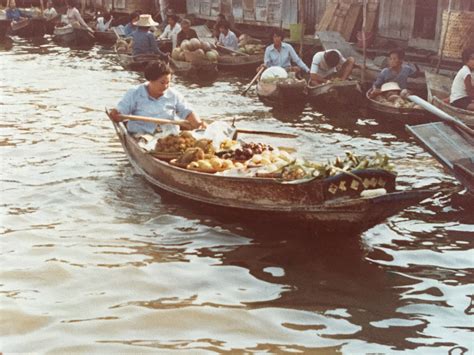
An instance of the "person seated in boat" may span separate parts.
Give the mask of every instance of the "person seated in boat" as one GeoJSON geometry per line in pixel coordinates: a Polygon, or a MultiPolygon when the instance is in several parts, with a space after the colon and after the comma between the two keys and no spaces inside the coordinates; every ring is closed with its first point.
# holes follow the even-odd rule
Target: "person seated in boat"
{"type": "Polygon", "coordinates": [[[178,22],[179,19],[177,15],[173,14],[168,16],[167,21],[168,25],[165,28],[163,32],[159,37],[161,39],[167,39],[172,41],[172,48],[176,48],[177,36],[178,34],[181,30],[181,26],[178,22]]]}
{"type": "Polygon", "coordinates": [[[67,11],[66,12],[67,23],[74,27],[79,28],[83,28],[93,32],[93,31],[84,20],[81,15],[78,9],[76,8],[74,0],[66,0],[67,11]]]}
{"type": "Polygon", "coordinates": [[[44,17],[48,20],[52,19],[58,16],[58,14],[56,10],[53,5],[53,2],[50,0],[48,0],[47,4],[47,8],[45,9],[43,13],[44,17]]]}
{"type": "Polygon", "coordinates": [[[462,53],[462,60],[464,64],[462,68],[458,72],[455,77],[452,84],[451,91],[449,99],[450,105],[464,110],[474,111],[474,87],[472,83],[474,66],[474,48],[464,49],[462,53]]]}
{"type": "Polygon", "coordinates": [[[15,0],[10,0],[9,6],[7,7],[6,12],[6,16],[7,20],[12,20],[10,21],[16,22],[24,20],[28,18],[28,16],[21,13],[19,9],[16,7],[16,3],[15,0]]]}
{"type": "Polygon", "coordinates": [[[259,71],[263,68],[268,68],[274,66],[278,66],[290,71],[298,73],[302,71],[309,74],[310,70],[308,67],[297,54],[293,47],[290,44],[283,42],[284,34],[280,29],[275,29],[272,34],[273,43],[266,48],[264,56],[264,63],[256,70],[259,71]],[[292,67],[292,62],[297,65],[292,67]]]}
{"type": "Polygon", "coordinates": [[[335,78],[339,78],[346,81],[351,74],[354,67],[359,67],[355,64],[355,60],[353,57],[345,58],[339,50],[332,49],[318,52],[313,57],[310,73],[310,77],[312,85],[317,85],[325,83],[331,79],[335,78]]]}
{"type": "Polygon", "coordinates": [[[191,28],[191,21],[187,19],[183,19],[181,22],[181,31],[178,33],[177,38],[177,46],[180,46],[181,42],[185,40],[189,40],[193,38],[198,38],[197,34],[195,30],[191,28]]]}
{"type": "Polygon", "coordinates": [[[113,16],[109,13],[105,13],[101,16],[100,16],[97,18],[96,29],[98,32],[104,32],[108,31],[112,22],[113,18],[113,16]]]}
{"type": "Polygon", "coordinates": [[[375,81],[371,90],[369,93],[370,97],[376,96],[380,91],[381,86],[385,83],[390,82],[397,82],[402,90],[407,89],[407,82],[409,77],[417,76],[419,72],[414,65],[404,63],[405,54],[404,49],[394,49],[389,52],[388,63],[388,67],[382,70],[379,74],[375,81]]]}
{"type": "Polygon", "coordinates": [[[136,22],[139,20],[140,14],[139,12],[135,12],[131,14],[130,15],[129,22],[124,26],[122,26],[123,35],[126,37],[130,37],[134,31],[135,32],[137,30],[137,26],[135,26],[135,22],[136,22]]]}
{"type": "Polygon", "coordinates": [[[222,23],[226,23],[230,26],[229,22],[227,20],[225,15],[221,13],[219,13],[216,19],[215,23],[213,27],[213,35],[217,41],[220,35],[219,26],[222,23]]]}
{"type": "Polygon", "coordinates": [[[151,15],[147,14],[143,14],[139,16],[139,20],[133,24],[137,27],[137,30],[132,33],[130,37],[133,39],[132,49],[132,53],[134,56],[139,55],[152,54],[156,54],[160,55],[163,59],[167,57],[167,54],[163,53],[158,47],[157,42],[154,35],[149,31],[150,27],[158,25],[158,23],[152,20],[151,15]]]}
{"type": "MultiPolygon", "coordinates": [[[[155,61],[148,64],[144,73],[147,82],[129,90],[118,104],[116,109],[112,109],[109,114],[112,119],[116,122],[121,121],[120,115],[135,115],[174,120],[186,120],[189,124],[189,129],[196,129],[206,126],[199,117],[187,103],[181,94],[170,86],[171,80],[171,69],[164,61],[155,61]]],[[[167,134],[175,134],[179,132],[179,126],[171,125],[158,125],[154,123],[139,121],[128,121],[127,126],[128,132],[133,135],[142,134],[153,134],[158,128],[167,134]]]]}
{"type": "Polygon", "coordinates": [[[230,30],[229,25],[227,22],[221,22],[219,25],[219,32],[220,32],[217,44],[226,48],[236,51],[238,48],[238,39],[234,32],[230,30]]]}

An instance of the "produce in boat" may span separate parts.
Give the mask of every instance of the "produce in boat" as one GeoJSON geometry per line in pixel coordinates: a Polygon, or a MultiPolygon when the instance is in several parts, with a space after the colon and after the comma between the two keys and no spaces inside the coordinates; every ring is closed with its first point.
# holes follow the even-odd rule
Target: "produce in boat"
{"type": "Polygon", "coordinates": [[[156,144],[155,149],[156,152],[160,152],[173,153],[179,152],[184,153],[187,149],[195,146],[196,140],[191,133],[187,131],[183,131],[178,135],[169,135],[163,138],[159,138],[156,144]]]}

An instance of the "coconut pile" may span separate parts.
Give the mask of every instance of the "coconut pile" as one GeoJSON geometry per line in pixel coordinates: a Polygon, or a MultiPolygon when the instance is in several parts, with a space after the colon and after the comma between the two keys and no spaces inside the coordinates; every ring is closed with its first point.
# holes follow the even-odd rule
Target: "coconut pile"
{"type": "Polygon", "coordinates": [[[213,62],[217,62],[219,54],[213,47],[209,42],[201,41],[195,37],[191,39],[182,41],[181,45],[172,50],[172,58],[177,61],[194,61],[205,60],[213,62]]]}
{"type": "Polygon", "coordinates": [[[265,46],[261,44],[259,40],[253,38],[246,34],[242,34],[239,38],[239,47],[238,51],[242,53],[249,54],[249,55],[256,54],[263,54],[265,50],[265,46]]]}

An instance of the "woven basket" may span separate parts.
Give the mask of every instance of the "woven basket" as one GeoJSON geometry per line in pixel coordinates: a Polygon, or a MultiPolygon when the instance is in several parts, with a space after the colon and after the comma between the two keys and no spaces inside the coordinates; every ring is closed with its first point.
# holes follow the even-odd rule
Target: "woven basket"
{"type": "MultiPolygon", "coordinates": [[[[446,34],[445,39],[444,49],[440,48],[439,55],[443,49],[443,57],[460,59],[463,49],[474,47],[474,12],[462,11],[451,11],[449,19],[449,23],[446,34]]],[[[445,33],[448,20],[448,11],[443,11],[443,17],[442,34],[445,33]]]]}
{"type": "Polygon", "coordinates": [[[70,25],[67,25],[63,27],[56,27],[54,30],[54,34],[57,35],[63,35],[68,34],[74,32],[74,28],[70,25]]]}

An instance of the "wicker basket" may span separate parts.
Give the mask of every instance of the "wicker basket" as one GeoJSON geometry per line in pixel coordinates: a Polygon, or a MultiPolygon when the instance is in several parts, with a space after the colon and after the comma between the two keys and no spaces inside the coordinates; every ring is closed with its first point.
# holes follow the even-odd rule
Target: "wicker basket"
{"type": "Polygon", "coordinates": [[[74,28],[70,25],[67,25],[63,27],[56,27],[54,30],[54,35],[63,35],[68,34],[74,32],[74,28]]]}
{"type": "MultiPolygon", "coordinates": [[[[445,37],[444,49],[440,48],[439,53],[440,55],[443,50],[443,57],[460,59],[463,49],[474,47],[474,12],[462,11],[451,11],[449,19],[449,23],[445,37]]],[[[448,20],[448,11],[443,11],[443,19],[442,34],[445,33],[448,20]]]]}

